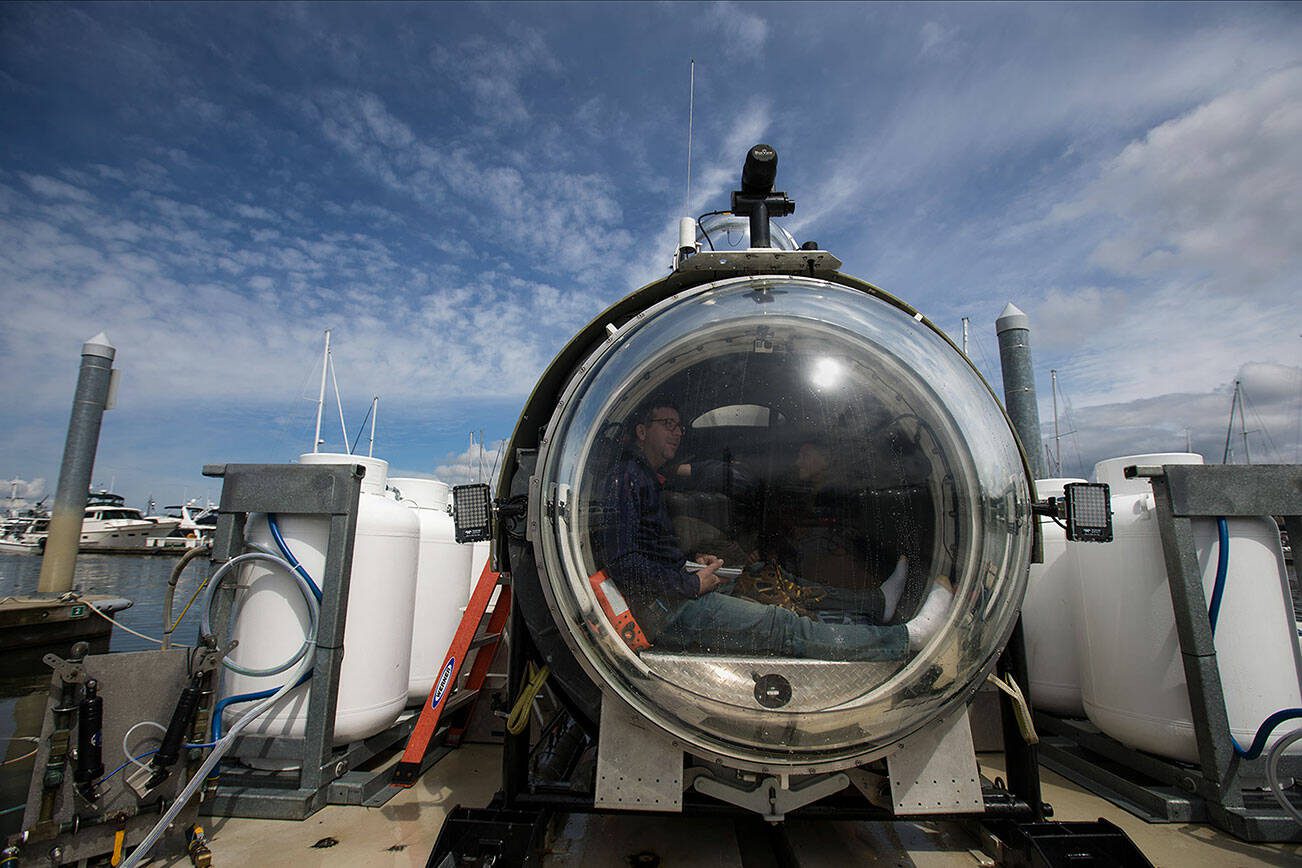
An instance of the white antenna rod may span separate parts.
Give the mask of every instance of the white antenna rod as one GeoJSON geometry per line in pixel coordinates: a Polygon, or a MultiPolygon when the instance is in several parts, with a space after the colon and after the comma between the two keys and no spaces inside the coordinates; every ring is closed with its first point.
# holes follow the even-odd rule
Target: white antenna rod
{"type": "Polygon", "coordinates": [[[368,456],[373,458],[374,449],[376,422],[378,414],[378,396],[374,396],[372,408],[371,419],[370,441],[369,445],[368,456]]]}
{"type": "Polygon", "coordinates": [[[968,355],[969,345],[969,317],[962,317],[961,323],[962,327],[962,349],[965,355],[968,355]]]}
{"type": "Polygon", "coordinates": [[[318,453],[321,442],[320,435],[328,365],[330,350],[330,339],[331,331],[327,328],[324,333],[324,347],[322,365],[322,373],[317,405],[315,433],[312,453],[318,453]]]}
{"type": "Polygon", "coordinates": [[[683,214],[688,215],[690,207],[691,185],[692,143],[694,116],[694,58],[690,62],[689,101],[689,120],[687,154],[687,178],[683,214]]]}
{"type": "Polygon", "coordinates": [[[483,469],[484,447],[484,433],[482,428],[479,432],[478,457],[478,482],[483,483],[483,469]]]}
{"type": "Polygon", "coordinates": [[[333,364],[332,357],[328,359],[330,374],[336,398],[345,449],[348,454],[351,454],[351,443],[347,433],[339,387],[333,364]]]}
{"type": "MultiPolygon", "coordinates": [[[[471,430],[470,435],[470,447],[469,454],[471,455],[471,459],[473,459],[475,452],[475,432],[471,430]]],[[[479,479],[475,479],[478,484],[479,479]]]]}

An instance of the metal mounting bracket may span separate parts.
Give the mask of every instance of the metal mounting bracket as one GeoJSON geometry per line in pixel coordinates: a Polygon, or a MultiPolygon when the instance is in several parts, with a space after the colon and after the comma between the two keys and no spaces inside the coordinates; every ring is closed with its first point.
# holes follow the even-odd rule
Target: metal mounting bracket
{"type": "Polygon", "coordinates": [[[850,785],[850,778],[844,773],[816,775],[800,781],[799,786],[792,787],[789,777],[764,776],[753,788],[742,788],[706,774],[696,776],[691,785],[699,792],[762,815],[768,822],[781,822],[786,814],[840,791],[850,785]]]}
{"type": "Polygon", "coordinates": [[[683,749],[677,740],[633,716],[619,700],[604,696],[602,703],[598,747],[596,787],[594,804],[598,808],[671,811],[682,811],[683,771],[683,749]]]}
{"type": "Polygon", "coordinates": [[[983,813],[984,803],[967,710],[961,712],[908,738],[901,749],[887,758],[894,812],[900,816],[942,813],[983,813]]]}
{"type": "Polygon", "coordinates": [[[194,674],[206,674],[218,669],[222,660],[238,646],[238,640],[232,640],[226,648],[203,648],[198,655],[194,668],[194,674]]]}
{"type": "Polygon", "coordinates": [[[83,684],[86,680],[86,672],[81,662],[65,660],[50,652],[42,658],[44,663],[54,670],[65,684],[83,684]]]}

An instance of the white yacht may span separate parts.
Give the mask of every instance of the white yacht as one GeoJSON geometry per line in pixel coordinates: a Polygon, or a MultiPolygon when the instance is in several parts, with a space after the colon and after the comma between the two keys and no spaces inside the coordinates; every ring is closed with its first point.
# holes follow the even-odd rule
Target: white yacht
{"type": "MultiPolygon", "coordinates": [[[[123,496],[104,491],[90,493],[84,514],[79,543],[81,550],[139,548],[150,546],[149,540],[168,536],[179,527],[181,519],[165,516],[145,517],[139,509],[126,506],[123,496]]],[[[48,535],[48,519],[35,521],[20,538],[22,543],[38,545],[42,548],[48,535]]]]}
{"type": "Polygon", "coordinates": [[[146,547],[148,540],[169,536],[180,524],[180,519],[164,516],[146,516],[138,509],[126,506],[123,496],[106,491],[90,493],[85,511],[79,545],[81,549],[146,547]]]}

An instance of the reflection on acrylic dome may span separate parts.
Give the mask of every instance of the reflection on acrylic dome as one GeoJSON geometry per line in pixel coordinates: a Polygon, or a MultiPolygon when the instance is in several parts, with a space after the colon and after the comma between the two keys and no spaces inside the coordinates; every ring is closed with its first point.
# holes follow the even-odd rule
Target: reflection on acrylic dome
{"type": "MultiPolygon", "coordinates": [[[[702,248],[716,251],[731,250],[745,250],[751,247],[749,218],[729,213],[703,215],[697,226],[697,243],[702,248]]],[[[792,235],[778,223],[774,222],[770,224],[770,243],[773,249],[788,251],[796,250],[798,245],[792,235]]]]}
{"type": "Polygon", "coordinates": [[[1030,553],[1029,493],[1024,464],[1005,417],[984,382],[946,339],[892,302],[855,287],[806,277],[758,276],[727,279],[669,297],[616,331],[572,374],[538,457],[545,508],[535,542],[542,584],[563,637],[592,679],[702,754],[760,768],[812,769],[847,766],[884,753],[910,732],[961,704],[990,669],[1016,618],[1030,553]],[[716,555],[735,571],[719,589],[696,599],[664,591],[638,571],[638,561],[674,556],[716,555]],[[917,650],[909,650],[905,627],[937,581],[956,589],[941,629],[917,650]],[[750,622],[716,598],[724,594],[749,601],[750,622]]]}

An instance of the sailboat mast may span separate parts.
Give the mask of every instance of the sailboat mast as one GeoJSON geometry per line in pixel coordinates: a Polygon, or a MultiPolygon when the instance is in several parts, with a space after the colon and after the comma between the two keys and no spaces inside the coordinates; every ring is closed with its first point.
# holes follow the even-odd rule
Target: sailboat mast
{"type": "Polygon", "coordinates": [[[1236,408],[1239,402],[1239,381],[1236,379],[1229,418],[1225,446],[1222,463],[1227,465],[1232,454],[1232,445],[1233,423],[1236,408]]]}
{"type": "Polygon", "coordinates": [[[352,447],[347,432],[340,391],[332,360],[332,357],[329,361],[330,373],[336,399],[339,414],[344,446],[346,451],[351,454],[352,447]]]}
{"type": "MultiPolygon", "coordinates": [[[[1247,437],[1248,433],[1246,430],[1246,410],[1244,397],[1240,388],[1238,405],[1241,427],[1241,435],[1245,457],[1245,463],[1250,465],[1251,461],[1247,437]]],[[[1239,381],[1236,381],[1236,390],[1239,386],[1239,381]]]]}
{"type": "Polygon", "coordinates": [[[314,440],[312,453],[319,453],[319,447],[321,443],[320,435],[329,359],[331,330],[326,329],[324,333],[324,346],[322,366],[322,373],[317,404],[314,440]]]}
{"type": "Polygon", "coordinates": [[[378,415],[378,396],[374,396],[373,401],[371,417],[371,424],[369,448],[368,453],[368,457],[373,457],[376,425],[376,419],[378,415]]]}
{"type": "Polygon", "coordinates": [[[1057,475],[1061,475],[1061,439],[1059,426],[1057,392],[1057,374],[1056,370],[1051,370],[1051,382],[1053,409],[1054,439],[1054,461],[1057,475]]]}

